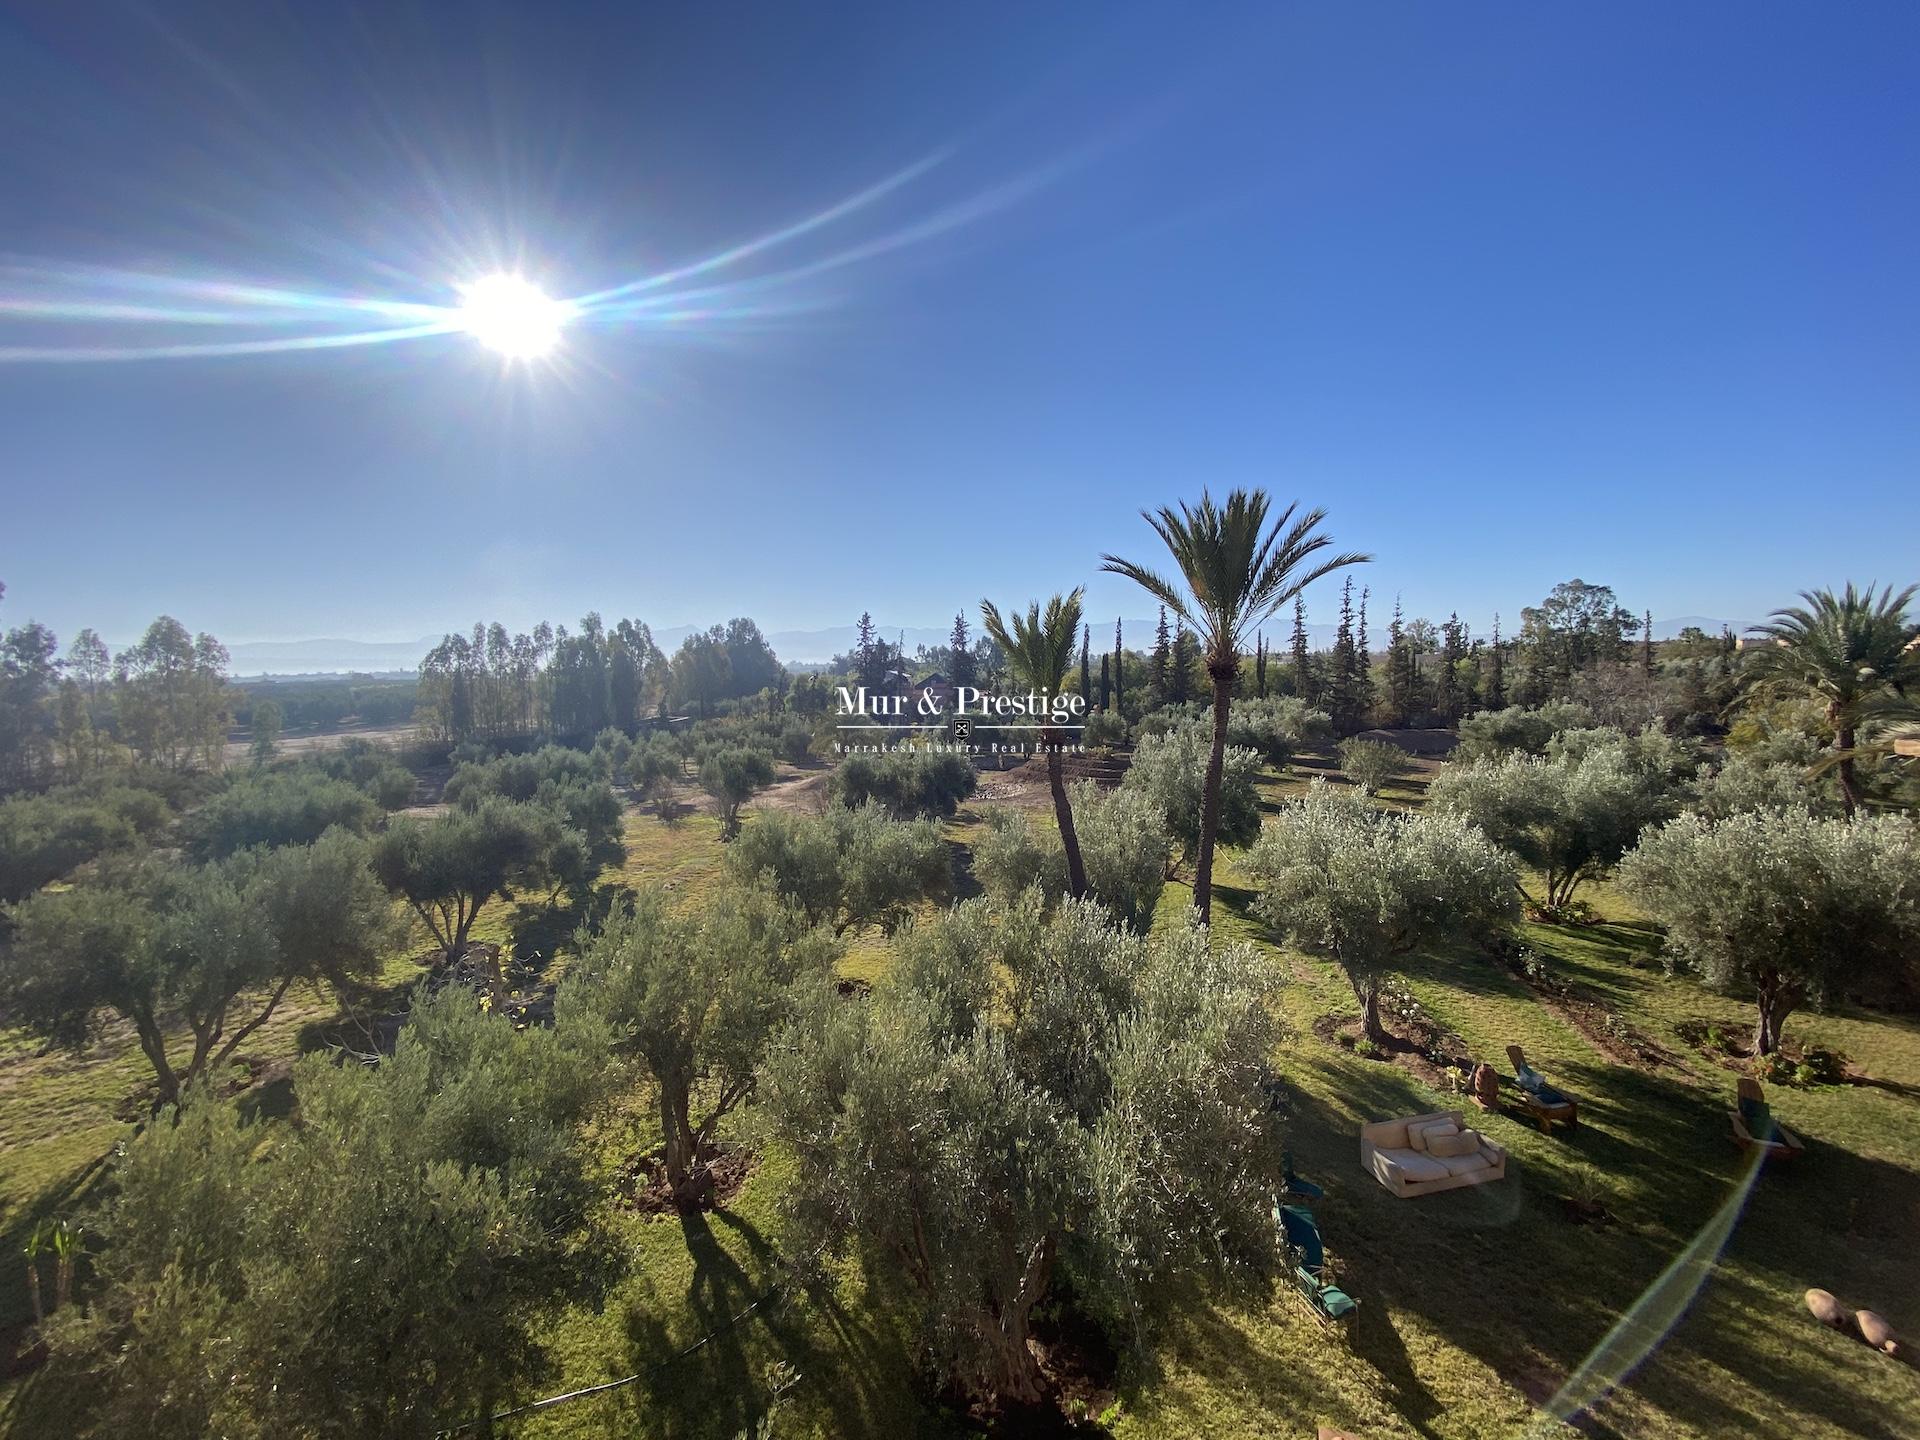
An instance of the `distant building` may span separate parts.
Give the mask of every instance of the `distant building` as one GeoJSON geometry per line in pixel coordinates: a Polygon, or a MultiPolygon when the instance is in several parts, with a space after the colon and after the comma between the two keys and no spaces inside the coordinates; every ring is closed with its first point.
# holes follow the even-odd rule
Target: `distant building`
{"type": "Polygon", "coordinates": [[[951,682],[942,674],[935,672],[914,683],[909,692],[909,699],[918,709],[924,701],[926,710],[949,713],[954,690],[951,682]]]}

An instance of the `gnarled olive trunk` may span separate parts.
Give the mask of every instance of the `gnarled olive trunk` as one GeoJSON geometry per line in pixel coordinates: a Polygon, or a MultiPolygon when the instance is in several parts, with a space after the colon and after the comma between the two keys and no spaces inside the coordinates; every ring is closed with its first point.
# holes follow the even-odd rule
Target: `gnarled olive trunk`
{"type": "Polygon", "coordinates": [[[1047,1237],[1029,1253],[1017,1292],[995,1310],[984,1310],[976,1325],[991,1350],[994,1362],[987,1381],[994,1396],[1002,1400],[1031,1405],[1044,1397],[1046,1381],[1030,1342],[1032,1312],[1047,1289],[1055,1251],[1053,1238],[1047,1237]]]}
{"type": "Polygon", "coordinates": [[[1756,986],[1757,1019],[1754,1035],[1754,1054],[1758,1056],[1776,1053],[1782,1038],[1785,1021],[1803,998],[1797,988],[1790,983],[1776,977],[1769,977],[1756,986]]]}

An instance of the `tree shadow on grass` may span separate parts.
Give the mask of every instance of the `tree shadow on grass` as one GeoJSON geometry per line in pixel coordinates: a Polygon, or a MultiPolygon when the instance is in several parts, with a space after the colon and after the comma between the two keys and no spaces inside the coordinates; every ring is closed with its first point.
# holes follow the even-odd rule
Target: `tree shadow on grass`
{"type": "Polygon", "coordinates": [[[692,1268],[683,1301],[661,1295],[657,1309],[629,1311],[626,1322],[627,1353],[632,1371],[653,1370],[636,1388],[628,1407],[634,1433],[727,1439],[752,1430],[767,1406],[774,1366],[784,1363],[804,1381],[794,1403],[823,1405],[829,1433],[878,1433],[891,1428],[877,1418],[899,1410],[905,1358],[882,1339],[876,1314],[850,1312],[838,1299],[832,1279],[791,1276],[777,1247],[745,1216],[724,1210],[681,1217],[680,1222],[692,1268]]]}
{"type": "MultiPolygon", "coordinates": [[[[107,1192],[114,1149],[108,1149],[43,1187],[37,1194],[9,1214],[0,1234],[0,1254],[9,1262],[0,1266],[0,1328],[30,1323],[32,1316],[22,1256],[28,1236],[37,1225],[62,1218],[77,1221],[107,1192]]],[[[51,1279],[51,1259],[43,1263],[43,1283],[51,1279]]]]}

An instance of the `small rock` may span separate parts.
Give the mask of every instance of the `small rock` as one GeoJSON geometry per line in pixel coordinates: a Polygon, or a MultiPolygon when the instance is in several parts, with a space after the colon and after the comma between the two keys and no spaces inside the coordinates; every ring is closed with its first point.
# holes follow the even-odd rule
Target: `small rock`
{"type": "Polygon", "coordinates": [[[1899,1350],[1898,1340],[1891,1326],[1884,1317],[1867,1310],[1861,1310],[1856,1313],[1855,1322],[1864,1341],[1875,1349],[1890,1354],[1897,1354],[1899,1350]]]}
{"type": "Polygon", "coordinates": [[[1847,1314],[1834,1295],[1822,1289],[1808,1289],[1805,1295],[1805,1302],[1810,1312],[1822,1323],[1836,1329],[1846,1329],[1848,1321],[1847,1314]]]}

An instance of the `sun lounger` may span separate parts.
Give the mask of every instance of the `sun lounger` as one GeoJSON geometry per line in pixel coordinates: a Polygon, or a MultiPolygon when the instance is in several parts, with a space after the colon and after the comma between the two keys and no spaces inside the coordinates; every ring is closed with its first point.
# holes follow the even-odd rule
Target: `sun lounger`
{"type": "Polygon", "coordinates": [[[1520,1103],[1545,1131],[1554,1123],[1563,1123],[1572,1128],[1578,1125],[1577,1103],[1547,1082],[1546,1077],[1529,1065],[1520,1046],[1512,1043],[1507,1048],[1508,1057],[1515,1068],[1515,1084],[1519,1092],[1520,1103]]]}
{"type": "Polygon", "coordinates": [[[1743,1151],[1760,1150],[1764,1159],[1789,1160],[1801,1155],[1805,1148],[1804,1142],[1773,1117],[1759,1082],[1751,1077],[1741,1077],[1737,1084],[1737,1106],[1730,1114],[1734,1141],[1743,1151]]]}
{"type": "Polygon", "coordinates": [[[1315,1218],[1305,1207],[1276,1202],[1273,1207],[1278,1242],[1288,1271],[1288,1278],[1322,1323],[1330,1323],[1351,1317],[1359,1303],[1326,1279],[1324,1248],[1315,1218]]]}

